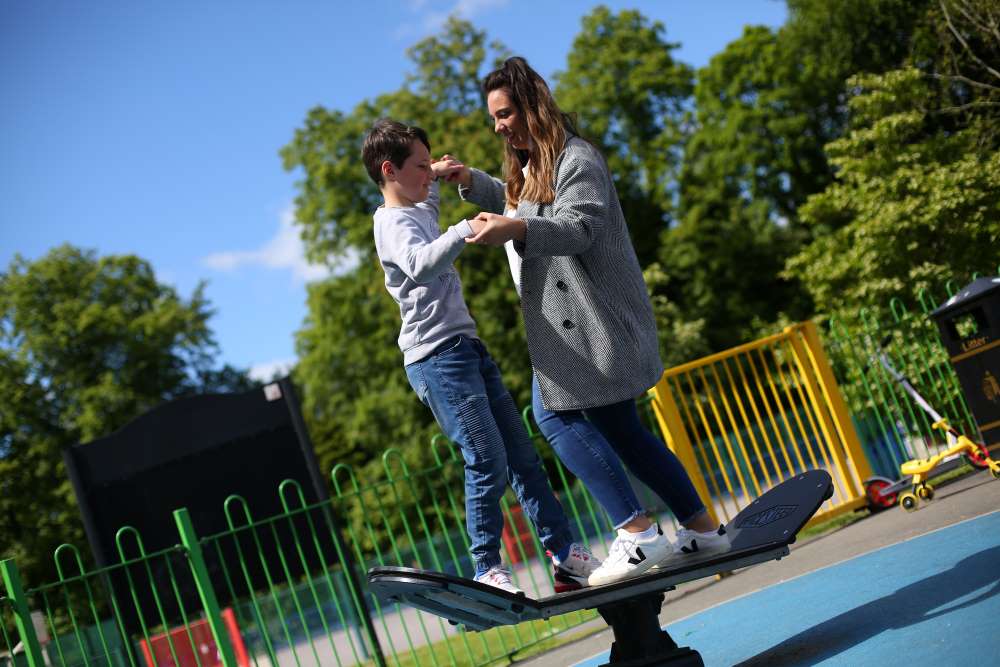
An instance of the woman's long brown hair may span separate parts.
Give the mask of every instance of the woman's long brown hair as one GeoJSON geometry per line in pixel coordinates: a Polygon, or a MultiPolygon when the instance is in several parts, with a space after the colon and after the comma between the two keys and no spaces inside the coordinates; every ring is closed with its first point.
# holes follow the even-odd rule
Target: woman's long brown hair
{"type": "Polygon", "coordinates": [[[515,149],[508,143],[505,147],[504,172],[506,180],[506,197],[508,207],[515,208],[521,199],[548,204],[554,200],[554,171],[557,158],[562,151],[569,134],[577,135],[572,117],[560,110],[543,78],[529,66],[523,57],[511,57],[503,65],[486,76],[483,85],[485,95],[497,89],[505,90],[524,119],[533,144],[529,151],[515,149]],[[526,162],[528,166],[528,178],[521,171],[526,162]]]}

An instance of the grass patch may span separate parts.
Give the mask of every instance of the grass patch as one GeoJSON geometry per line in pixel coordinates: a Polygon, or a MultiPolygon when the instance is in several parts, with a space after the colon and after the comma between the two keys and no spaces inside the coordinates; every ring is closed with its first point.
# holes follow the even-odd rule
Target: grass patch
{"type": "MultiPolygon", "coordinates": [[[[529,646],[520,651],[515,652],[511,657],[513,661],[522,661],[563,645],[572,643],[608,629],[607,625],[602,625],[596,627],[588,628],[575,632],[565,630],[544,640],[529,646]]],[[[600,615],[593,611],[593,618],[598,618],[600,615]]]]}
{"type": "Polygon", "coordinates": [[[970,473],[977,472],[977,469],[967,463],[963,463],[958,467],[937,476],[932,476],[927,480],[934,486],[940,486],[970,473]]]}
{"type": "Polygon", "coordinates": [[[807,527],[798,533],[797,539],[804,539],[821,535],[834,531],[856,522],[870,515],[868,510],[853,512],[847,512],[834,517],[826,521],[807,527]]]}
{"type": "MultiPolygon", "coordinates": [[[[530,621],[513,626],[504,626],[481,632],[460,632],[443,640],[411,650],[403,649],[386,655],[386,663],[391,667],[425,667],[431,665],[456,665],[463,667],[488,665],[501,667],[578,640],[605,629],[601,627],[591,628],[573,632],[577,626],[599,616],[594,610],[573,613],[547,620],[530,621]]],[[[374,665],[374,661],[367,661],[366,666],[374,665]]]]}

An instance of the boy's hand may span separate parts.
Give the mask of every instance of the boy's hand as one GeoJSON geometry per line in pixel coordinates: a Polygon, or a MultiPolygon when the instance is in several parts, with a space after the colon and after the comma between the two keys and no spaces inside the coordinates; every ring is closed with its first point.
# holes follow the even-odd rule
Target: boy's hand
{"type": "Polygon", "coordinates": [[[477,217],[477,218],[468,219],[467,221],[472,229],[473,235],[465,239],[470,242],[472,238],[479,234],[479,233],[485,226],[485,222],[477,217]]]}
{"type": "Polygon", "coordinates": [[[448,182],[454,183],[458,183],[467,187],[471,184],[471,172],[463,163],[453,156],[447,154],[431,164],[431,169],[435,177],[443,179],[448,182]]]}

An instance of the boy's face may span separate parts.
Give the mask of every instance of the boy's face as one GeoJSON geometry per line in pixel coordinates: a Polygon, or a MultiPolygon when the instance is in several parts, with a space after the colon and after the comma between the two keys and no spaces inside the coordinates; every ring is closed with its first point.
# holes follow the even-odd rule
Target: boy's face
{"type": "Polygon", "coordinates": [[[390,161],[383,162],[382,171],[387,185],[394,188],[396,193],[412,203],[422,202],[427,198],[433,175],[431,168],[431,159],[429,151],[421,141],[415,139],[410,145],[410,154],[401,167],[397,167],[390,161]]]}

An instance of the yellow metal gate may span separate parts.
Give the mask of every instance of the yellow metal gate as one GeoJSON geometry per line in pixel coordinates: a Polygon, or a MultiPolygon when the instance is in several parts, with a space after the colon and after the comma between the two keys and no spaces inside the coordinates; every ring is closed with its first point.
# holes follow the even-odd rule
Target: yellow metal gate
{"type": "Polygon", "coordinates": [[[817,523],[866,505],[863,483],[872,473],[812,321],[787,327],[783,332],[667,370],[652,391],[652,406],[670,448],[678,455],[691,475],[700,496],[717,520],[727,521],[767,489],[805,469],[820,468],[832,474],[835,493],[810,522],[817,523]]]}

